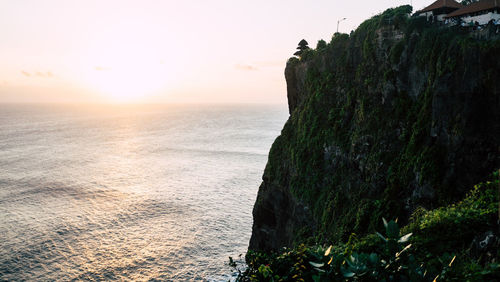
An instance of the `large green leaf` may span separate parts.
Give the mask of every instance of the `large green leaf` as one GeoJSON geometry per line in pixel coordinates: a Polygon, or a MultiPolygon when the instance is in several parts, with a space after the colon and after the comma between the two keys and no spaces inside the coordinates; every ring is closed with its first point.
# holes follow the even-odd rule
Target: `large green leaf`
{"type": "Polygon", "coordinates": [[[324,256],[328,256],[331,252],[332,248],[331,244],[329,247],[325,252],[324,256]]]}
{"type": "Polygon", "coordinates": [[[398,241],[398,243],[406,243],[412,235],[412,233],[409,233],[401,237],[400,238],[398,241]]]}
{"type": "Polygon", "coordinates": [[[399,228],[397,224],[397,223],[392,220],[391,221],[387,223],[386,230],[386,234],[388,238],[398,240],[399,238],[399,228]]]}
{"type": "Polygon", "coordinates": [[[310,264],[314,267],[316,268],[320,268],[324,266],[324,263],[320,263],[310,262],[308,263],[310,264]]]}

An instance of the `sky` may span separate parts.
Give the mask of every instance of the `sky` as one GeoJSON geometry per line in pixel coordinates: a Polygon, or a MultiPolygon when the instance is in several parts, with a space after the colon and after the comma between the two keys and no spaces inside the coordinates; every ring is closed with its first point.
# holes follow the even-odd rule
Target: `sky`
{"type": "Polygon", "coordinates": [[[338,19],[347,18],[339,24],[339,32],[348,33],[365,20],[389,8],[412,3],[415,11],[430,4],[432,0],[396,1],[382,0],[378,1],[296,0],[182,0],[143,0],[139,1],[113,0],[0,0],[0,103],[286,103],[286,84],[283,73],[287,59],[292,56],[299,41],[304,38],[314,48],[319,38],[329,42],[336,30],[338,19]]]}

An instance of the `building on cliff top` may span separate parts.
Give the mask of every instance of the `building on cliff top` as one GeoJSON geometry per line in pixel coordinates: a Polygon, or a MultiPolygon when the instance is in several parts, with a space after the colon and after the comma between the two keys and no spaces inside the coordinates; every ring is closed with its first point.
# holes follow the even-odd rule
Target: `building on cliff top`
{"type": "Polygon", "coordinates": [[[436,21],[443,21],[445,16],[448,14],[460,9],[464,7],[463,5],[453,0],[438,0],[433,3],[427,7],[423,9],[416,12],[415,15],[426,17],[429,22],[429,20],[436,21]]]}
{"type": "Polygon", "coordinates": [[[496,22],[500,21],[500,0],[482,0],[477,2],[476,2],[457,10],[452,12],[445,16],[446,19],[451,19],[457,21],[461,20],[466,23],[478,23],[479,25],[483,25],[487,24],[492,21],[496,23],[496,22]]]}

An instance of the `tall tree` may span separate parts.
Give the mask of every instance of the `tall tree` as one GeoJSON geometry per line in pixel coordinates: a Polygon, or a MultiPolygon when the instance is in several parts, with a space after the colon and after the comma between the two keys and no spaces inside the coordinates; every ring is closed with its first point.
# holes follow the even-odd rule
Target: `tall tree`
{"type": "Polygon", "coordinates": [[[294,55],[300,57],[302,56],[305,50],[309,49],[308,42],[304,39],[302,39],[299,43],[297,48],[295,48],[299,50],[295,52],[294,55]]]}

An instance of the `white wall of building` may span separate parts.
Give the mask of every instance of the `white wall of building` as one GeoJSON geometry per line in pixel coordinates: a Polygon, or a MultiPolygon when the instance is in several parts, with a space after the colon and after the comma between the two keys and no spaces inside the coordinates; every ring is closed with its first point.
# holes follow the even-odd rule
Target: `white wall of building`
{"type": "Polygon", "coordinates": [[[472,22],[476,22],[477,21],[480,25],[484,25],[489,23],[490,20],[500,20],[500,14],[491,12],[486,14],[476,16],[472,16],[462,17],[462,21],[466,23],[472,22]]]}
{"type": "Polygon", "coordinates": [[[432,12],[423,12],[425,13],[420,13],[419,16],[422,17],[426,17],[428,21],[430,16],[431,17],[432,16],[432,12]]]}
{"type": "MultiPolygon", "coordinates": [[[[427,21],[430,21],[434,15],[432,11],[428,12],[427,12],[419,14],[419,16],[424,17],[426,17],[427,21]]],[[[441,15],[437,15],[436,19],[438,20],[436,21],[442,21],[446,20],[443,18],[447,15],[445,14],[439,14],[441,15]]]]}
{"type": "Polygon", "coordinates": [[[438,21],[444,21],[444,16],[445,18],[446,14],[440,14],[442,15],[438,15],[437,18],[438,21]]]}

